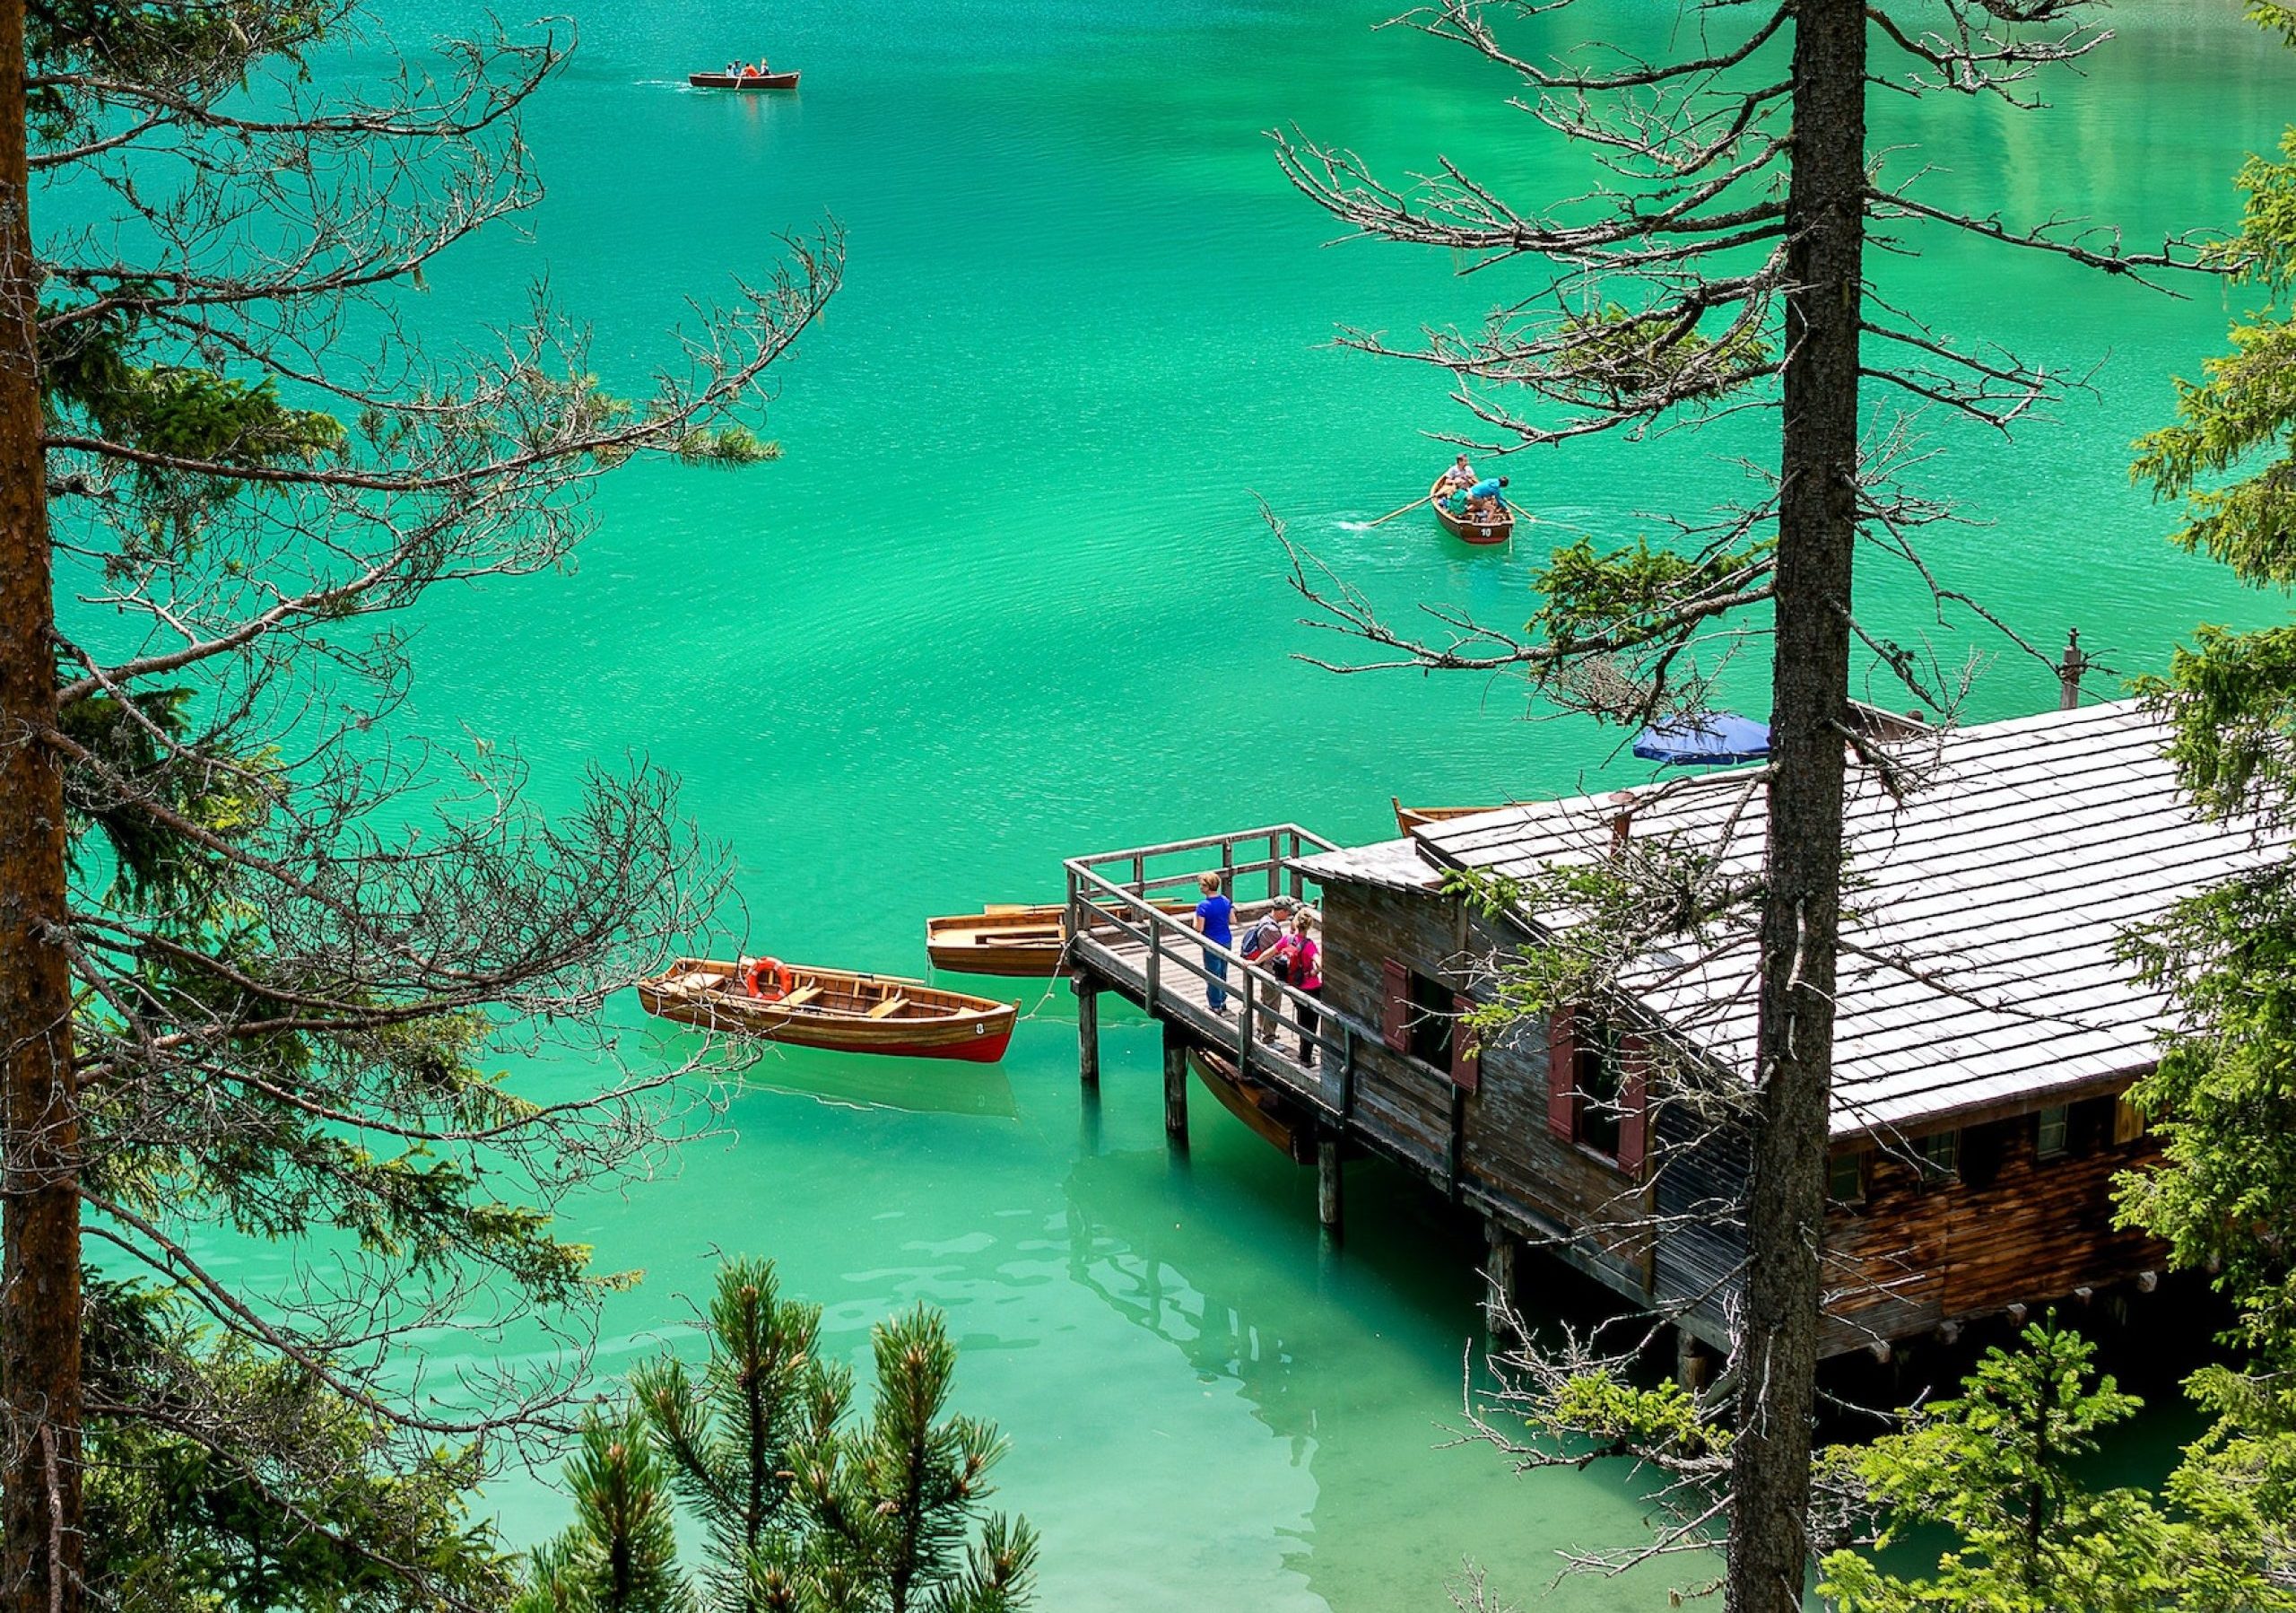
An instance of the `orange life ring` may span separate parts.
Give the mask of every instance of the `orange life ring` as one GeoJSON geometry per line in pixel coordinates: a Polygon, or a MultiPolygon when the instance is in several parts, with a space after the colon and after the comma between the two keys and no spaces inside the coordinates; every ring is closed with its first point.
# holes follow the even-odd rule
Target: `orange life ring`
{"type": "Polygon", "coordinates": [[[794,984],[793,972],[777,958],[762,957],[752,962],[744,974],[744,987],[749,995],[765,1001],[778,1001],[787,995],[794,984]]]}

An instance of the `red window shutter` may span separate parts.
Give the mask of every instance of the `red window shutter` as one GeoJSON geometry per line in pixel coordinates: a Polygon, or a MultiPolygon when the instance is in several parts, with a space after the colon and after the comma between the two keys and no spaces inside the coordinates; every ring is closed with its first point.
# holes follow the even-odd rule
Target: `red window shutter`
{"type": "Polygon", "coordinates": [[[1384,996],[1383,1000],[1382,1035],[1385,1047],[1398,1053],[1407,1052],[1409,1048],[1410,974],[1405,965],[1393,958],[1382,962],[1384,996]]]}
{"type": "Polygon", "coordinates": [[[1574,1009],[1560,1005],[1550,1013],[1548,1031],[1549,1059],[1547,1122],[1551,1133],[1567,1141],[1576,1138],[1577,1103],[1575,1071],[1574,1009]]]}
{"type": "Polygon", "coordinates": [[[1474,1092],[1479,1086],[1479,1049],[1473,1028],[1466,1024],[1464,1017],[1475,1005],[1471,998],[1459,994],[1454,998],[1454,1010],[1460,1017],[1453,1024],[1450,1078],[1455,1086],[1465,1091],[1474,1092]]]}
{"type": "Polygon", "coordinates": [[[1621,1038],[1622,1086],[1620,1138],[1617,1162],[1620,1170],[1631,1175],[1639,1175],[1647,1154],[1648,1056],[1647,1039],[1630,1033],[1621,1038]]]}

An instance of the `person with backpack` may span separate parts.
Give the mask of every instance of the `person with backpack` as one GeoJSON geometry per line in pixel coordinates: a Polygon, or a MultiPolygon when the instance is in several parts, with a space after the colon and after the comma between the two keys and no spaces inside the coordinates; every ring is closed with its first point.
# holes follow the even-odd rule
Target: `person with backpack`
{"type": "MultiPolygon", "coordinates": [[[[1288,937],[1289,921],[1300,904],[1291,897],[1279,895],[1244,933],[1234,949],[1248,962],[1268,969],[1280,981],[1287,978],[1286,959],[1283,948],[1288,937]]],[[[1260,1016],[1256,1033],[1261,1042],[1274,1042],[1278,1013],[1272,1008],[1260,1016]]]]}
{"type": "MultiPolygon", "coordinates": [[[[1312,998],[1321,998],[1323,986],[1320,974],[1321,947],[1315,936],[1316,921],[1311,911],[1302,906],[1292,915],[1290,932],[1283,946],[1289,984],[1312,998]]],[[[1300,1063],[1312,1069],[1318,1062],[1314,1038],[1320,1028],[1320,1013],[1304,1001],[1298,1005],[1300,1063]]]]}

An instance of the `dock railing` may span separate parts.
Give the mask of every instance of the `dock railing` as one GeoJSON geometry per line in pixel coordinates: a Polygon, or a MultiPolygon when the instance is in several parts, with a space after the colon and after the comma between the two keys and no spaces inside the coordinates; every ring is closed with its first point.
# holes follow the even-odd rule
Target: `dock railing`
{"type": "Polygon", "coordinates": [[[1309,881],[1296,865],[1301,856],[1341,848],[1296,824],[1287,824],[1073,859],[1066,862],[1067,933],[1073,958],[1101,972],[1141,976],[1143,1005],[1152,1016],[1187,1022],[1204,1039],[1232,1049],[1240,1076],[1273,1078],[1335,1118],[1350,1110],[1355,1046],[1362,1029],[1327,1010],[1323,1003],[1227,947],[1209,945],[1193,923],[1199,876],[1220,872],[1225,891],[1241,910],[1257,910],[1283,894],[1304,900],[1309,881]],[[1255,1040],[1252,1029],[1270,1015],[1282,1021],[1281,1034],[1317,1051],[1313,1066],[1255,1040]],[[1218,983],[1237,1003],[1232,1016],[1213,1016],[1198,992],[1176,987],[1175,973],[1206,987],[1218,983]],[[1206,955],[1228,965],[1224,981],[1206,966],[1206,955]],[[1136,964],[1118,953],[1128,943],[1141,950],[1136,964]],[[1303,1031],[1311,1016],[1318,1029],[1303,1031]]]}

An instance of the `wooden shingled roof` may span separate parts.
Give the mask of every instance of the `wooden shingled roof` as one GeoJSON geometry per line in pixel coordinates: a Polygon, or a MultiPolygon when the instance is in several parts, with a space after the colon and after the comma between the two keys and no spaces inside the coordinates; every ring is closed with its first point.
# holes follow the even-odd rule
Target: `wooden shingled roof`
{"type": "MultiPolygon", "coordinates": [[[[1846,912],[1838,989],[1833,1134],[1912,1133],[2112,1089],[2151,1066],[2167,1011],[2162,997],[2136,985],[2115,950],[2124,933],[2206,885],[2288,855],[2288,833],[2201,821],[2178,792],[2158,721],[2126,701],[1956,729],[1900,747],[1924,774],[1923,787],[1893,802],[1869,769],[1855,768],[1847,818],[1846,912]]],[[[1633,838],[1711,848],[1726,832],[1726,870],[1750,876],[1758,869],[1765,824],[1764,797],[1742,770],[1505,809],[1427,825],[1405,840],[1312,858],[1302,865],[1315,876],[1431,890],[1455,868],[1518,875],[1606,855],[1622,811],[1633,838]]],[[[1756,1016],[1753,945],[1743,937],[1715,949],[1653,954],[1621,982],[1648,1014],[1720,1067],[1743,1072],[1752,1067],[1756,1016]]],[[[1521,915],[1539,929],[1566,929],[1578,915],[1554,909],[1521,915]]]]}

